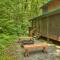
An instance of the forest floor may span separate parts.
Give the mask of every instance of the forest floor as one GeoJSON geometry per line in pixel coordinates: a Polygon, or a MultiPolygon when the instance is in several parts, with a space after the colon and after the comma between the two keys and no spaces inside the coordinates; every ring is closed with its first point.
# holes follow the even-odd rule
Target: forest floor
{"type": "MultiPolygon", "coordinates": [[[[7,49],[6,47],[4,54],[5,60],[60,60],[60,46],[57,46],[54,44],[47,43],[49,46],[47,51],[48,53],[47,54],[40,51],[42,49],[35,49],[30,53],[29,57],[24,57],[24,53],[23,55],[24,51],[24,49],[20,47],[20,44],[16,43],[11,44],[7,49]]],[[[41,40],[35,41],[36,44],[43,42],[46,43],[45,41],[41,40]]],[[[1,58],[1,60],[2,60],[2,59],[1,58]]]]}
{"type": "Polygon", "coordinates": [[[23,60],[23,56],[24,58],[23,54],[23,50],[20,46],[20,44],[16,43],[11,44],[8,48],[6,48],[4,52],[4,57],[6,57],[2,60],[23,60]]]}

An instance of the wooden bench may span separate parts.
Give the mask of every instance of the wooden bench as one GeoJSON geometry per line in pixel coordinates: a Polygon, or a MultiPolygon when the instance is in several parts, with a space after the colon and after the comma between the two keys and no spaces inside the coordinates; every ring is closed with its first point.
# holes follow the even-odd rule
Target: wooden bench
{"type": "Polygon", "coordinates": [[[35,49],[39,48],[43,48],[43,50],[42,51],[46,53],[47,53],[47,49],[48,45],[46,44],[32,44],[30,45],[24,45],[25,53],[24,51],[24,56],[29,56],[29,50],[32,49],[37,48],[35,49]]]}

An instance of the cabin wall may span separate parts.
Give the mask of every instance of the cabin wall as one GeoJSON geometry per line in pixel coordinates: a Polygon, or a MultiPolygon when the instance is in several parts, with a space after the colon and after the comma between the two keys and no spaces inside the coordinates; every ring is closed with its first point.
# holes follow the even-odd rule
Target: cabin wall
{"type": "Polygon", "coordinates": [[[39,18],[37,19],[36,20],[36,33],[39,33],[40,31],[40,22],[39,18]]]}
{"type": "Polygon", "coordinates": [[[43,36],[47,36],[47,18],[42,18],[41,21],[41,35],[43,36]]]}
{"type": "MultiPolygon", "coordinates": [[[[37,32],[40,33],[41,35],[45,37],[48,37],[48,38],[54,39],[54,40],[58,40],[58,37],[60,36],[60,13],[58,13],[53,15],[50,15],[50,16],[45,16],[45,17],[37,17],[37,18],[33,19],[33,23],[32,26],[33,26],[33,30],[35,28],[37,29],[34,31],[35,34],[37,32]]],[[[56,8],[60,8],[60,0],[55,0],[47,4],[49,4],[43,7],[43,14],[50,11],[56,9],[56,8]],[[47,7],[48,6],[48,7],[47,7]],[[48,8],[48,9],[47,8],[48,8]]]]}
{"type": "Polygon", "coordinates": [[[37,29],[33,32],[35,33],[38,32],[40,34],[44,37],[50,38],[56,40],[58,40],[58,38],[60,35],[60,14],[54,14],[56,15],[52,15],[47,17],[41,17],[43,18],[40,17],[33,20],[34,26],[36,27],[33,27],[37,29]]]}
{"type": "Polygon", "coordinates": [[[60,0],[55,0],[52,2],[48,3],[48,11],[49,11],[53,10],[57,8],[60,8],[60,0]]]}
{"type": "Polygon", "coordinates": [[[49,34],[60,36],[60,14],[55,15],[51,16],[49,18],[49,34]]]}

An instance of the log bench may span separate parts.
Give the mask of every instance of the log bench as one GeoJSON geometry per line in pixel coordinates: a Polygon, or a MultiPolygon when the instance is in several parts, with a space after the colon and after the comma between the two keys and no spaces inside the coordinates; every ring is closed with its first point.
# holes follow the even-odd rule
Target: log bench
{"type": "Polygon", "coordinates": [[[42,51],[46,53],[47,53],[47,49],[48,45],[46,44],[32,44],[30,45],[24,45],[25,53],[24,51],[24,56],[29,56],[29,52],[31,51],[28,50],[32,49],[37,48],[35,49],[39,48],[43,48],[43,50],[42,51]]]}

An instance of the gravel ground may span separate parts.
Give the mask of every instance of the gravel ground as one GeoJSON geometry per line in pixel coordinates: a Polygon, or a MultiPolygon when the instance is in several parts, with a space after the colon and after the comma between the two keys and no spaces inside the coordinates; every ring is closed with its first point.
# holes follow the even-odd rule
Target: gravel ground
{"type": "MultiPolygon", "coordinates": [[[[50,43],[52,42],[48,43],[45,41],[41,39],[39,40],[34,40],[36,45],[37,44],[39,43],[39,44],[44,42],[45,44],[46,42],[49,46],[47,50],[47,54],[42,52],[41,50],[43,49],[32,49],[30,53],[29,57],[24,57],[24,55],[23,52],[24,54],[24,49],[20,47],[20,44],[16,43],[12,44],[10,47],[5,50],[5,55],[4,53],[5,56],[5,60],[60,60],[60,46],[55,46],[57,45],[50,43]],[[7,57],[7,58],[6,59],[6,57],[7,57]]],[[[3,60],[4,60],[4,59],[0,59],[3,60]]]]}
{"type": "MultiPolygon", "coordinates": [[[[35,49],[31,51],[29,57],[24,57],[24,60],[60,60],[60,48],[57,48],[56,45],[55,45],[51,43],[52,44],[48,43],[49,46],[47,50],[47,53],[45,53],[41,52],[41,49],[35,49]]],[[[35,44],[42,43],[42,42],[46,43],[46,42],[41,40],[37,41],[35,39],[35,44]]],[[[60,46],[59,45],[59,47],[60,47],[60,46]]]]}
{"type": "MultiPolygon", "coordinates": [[[[56,52],[56,50],[55,51],[53,51],[54,50],[54,48],[50,49],[49,52],[47,54],[39,52],[39,53],[30,54],[30,56],[29,57],[25,57],[25,60],[27,59],[27,60],[60,60],[60,53],[56,52]]],[[[51,48],[51,47],[50,47],[51,48]]]]}

